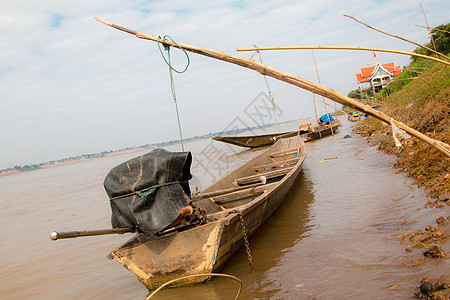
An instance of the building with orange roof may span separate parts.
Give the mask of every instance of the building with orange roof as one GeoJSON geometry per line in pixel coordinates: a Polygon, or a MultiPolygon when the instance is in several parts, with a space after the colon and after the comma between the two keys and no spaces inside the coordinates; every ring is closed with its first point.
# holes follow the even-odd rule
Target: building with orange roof
{"type": "Polygon", "coordinates": [[[368,83],[370,87],[375,91],[375,90],[379,91],[392,81],[393,78],[399,75],[402,71],[402,66],[396,66],[395,62],[383,64],[378,63],[373,66],[360,69],[360,73],[355,75],[359,84],[368,83]]]}

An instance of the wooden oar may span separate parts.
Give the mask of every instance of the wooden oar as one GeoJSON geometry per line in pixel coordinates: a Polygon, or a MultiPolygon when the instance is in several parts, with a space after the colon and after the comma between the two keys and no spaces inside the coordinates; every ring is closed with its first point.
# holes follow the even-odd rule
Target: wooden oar
{"type": "Polygon", "coordinates": [[[115,234],[134,233],[138,231],[136,229],[126,228],[114,228],[112,229],[91,230],[77,231],[59,232],[53,231],[55,232],[50,233],[50,239],[54,240],[61,239],[75,238],[78,237],[91,236],[104,235],[115,234]]]}

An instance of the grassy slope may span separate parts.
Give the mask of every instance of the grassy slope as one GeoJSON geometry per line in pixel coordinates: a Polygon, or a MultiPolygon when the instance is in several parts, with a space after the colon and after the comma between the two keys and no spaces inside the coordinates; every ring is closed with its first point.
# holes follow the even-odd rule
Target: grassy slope
{"type": "MultiPolygon", "coordinates": [[[[383,91],[385,99],[382,106],[383,112],[397,120],[433,138],[450,144],[450,130],[449,126],[450,102],[449,98],[450,90],[450,67],[439,65],[432,66],[428,61],[421,61],[411,64],[410,68],[433,67],[415,79],[402,81],[392,84],[383,91]]],[[[427,144],[414,138],[402,141],[403,147],[396,147],[392,135],[392,127],[383,125],[381,121],[370,117],[358,124],[358,132],[368,136],[371,142],[379,145],[379,149],[398,156],[395,166],[417,179],[418,184],[426,185],[431,196],[435,198],[450,193],[450,180],[449,176],[450,160],[439,151],[427,144]]],[[[401,77],[415,77],[419,75],[411,72],[405,72],[401,77]]],[[[438,203],[434,204],[443,205],[438,203]]]]}

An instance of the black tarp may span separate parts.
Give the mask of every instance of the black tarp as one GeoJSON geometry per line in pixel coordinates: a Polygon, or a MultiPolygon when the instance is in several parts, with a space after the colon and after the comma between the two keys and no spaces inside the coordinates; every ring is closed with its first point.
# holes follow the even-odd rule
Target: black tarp
{"type": "Polygon", "coordinates": [[[104,181],[104,187],[109,197],[112,212],[111,221],[113,229],[123,227],[132,228],[138,228],[146,234],[151,235],[163,229],[172,223],[179,215],[178,209],[187,206],[185,195],[190,196],[190,190],[188,182],[192,177],[190,170],[192,159],[191,152],[172,152],[162,149],[156,149],[148,153],[132,159],[113,168],[107,175],[104,181]]]}

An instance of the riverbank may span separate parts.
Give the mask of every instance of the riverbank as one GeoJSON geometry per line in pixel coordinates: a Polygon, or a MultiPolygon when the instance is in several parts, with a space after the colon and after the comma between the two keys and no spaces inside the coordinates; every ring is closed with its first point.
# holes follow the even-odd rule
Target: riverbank
{"type": "MultiPolygon", "coordinates": [[[[431,70],[421,75],[416,79],[389,95],[383,102],[381,109],[386,114],[426,135],[449,144],[450,140],[450,104],[449,100],[450,88],[450,67],[436,66],[431,70]]],[[[392,127],[371,117],[369,117],[357,125],[356,132],[368,138],[368,143],[378,146],[378,149],[390,154],[394,155],[398,158],[394,164],[395,167],[413,177],[418,185],[425,186],[430,197],[428,205],[438,207],[449,205],[450,189],[450,168],[449,159],[439,151],[427,144],[415,138],[406,139],[397,135],[403,146],[397,147],[392,136],[392,127]]]]}
{"type": "MultiPolygon", "coordinates": [[[[401,243],[406,244],[406,252],[412,252],[412,247],[423,250],[423,255],[410,260],[404,266],[411,267],[432,261],[442,260],[445,265],[449,255],[442,250],[441,245],[448,243],[450,227],[449,222],[450,191],[449,158],[431,146],[415,138],[396,135],[402,145],[397,147],[393,137],[393,128],[372,117],[368,117],[357,125],[355,131],[366,137],[369,144],[375,146],[380,150],[396,157],[394,167],[412,177],[416,185],[425,187],[428,195],[427,207],[438,209],[431,217],[431,224],[423,228],[418,228],[402,234],[401,243]]],[[[434,68],[399,88],[394,88],[384,93],[385,99],[381,108],[383,112],[401,122],[433,138],[444,142],[448,144],[450,140],[450,128],[449,124],[450,104],[449,100],[450,88],[450,67],[436,66],[434,68]]],[[[447,272],[441,279],[437,278],[431,279],[427,277],[419,278],[414,293],[420,299],[432,299],[427,297],[421,298],[423,294],[420,290],[427,286],[435,285],[437,299],[449,299],[450,292],[449,285],[449,276],[447,272]],[[437,291],[439,285],[442,281],[447,283],[437,291]]],[[[404,260],[407,254],[398,259],[404,260]]]]}

